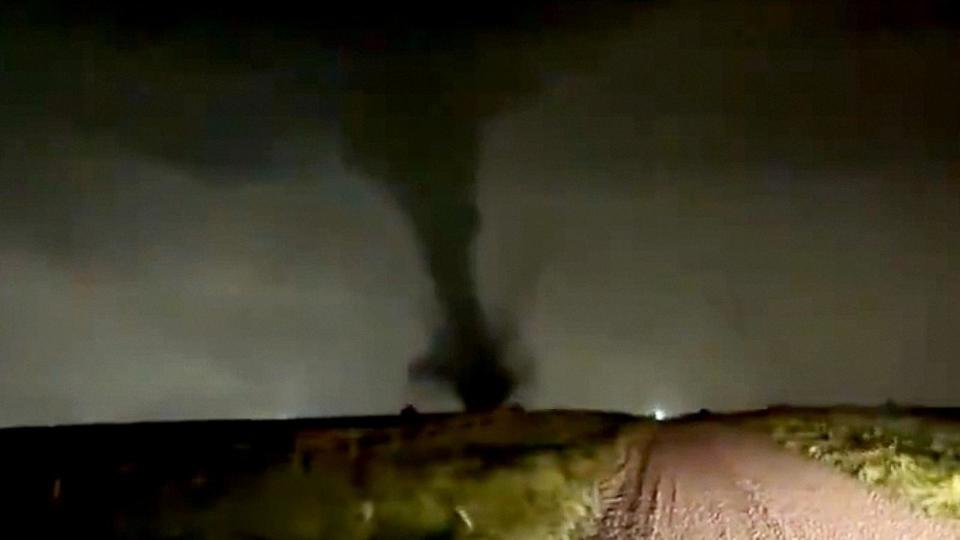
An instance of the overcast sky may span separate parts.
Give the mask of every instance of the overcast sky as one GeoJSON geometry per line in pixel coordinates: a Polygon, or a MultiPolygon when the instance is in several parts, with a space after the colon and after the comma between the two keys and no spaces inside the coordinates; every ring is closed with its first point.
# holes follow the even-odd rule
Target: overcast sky
{"type": "MultiPolygon", "coordinates": [[[[605,408],[634,412],[756,407],[775,402],[813,403],[902,401],[960,405],[960,99],[960,32],[931,2],[905,11],[802,2],[650,2],[618,8],[617,23],[509,36],[484,31],[475,49],[494,78],[524,67],[538,80],[533,91],[515,92],[479,125],[478,199],[482,220],[475,264],[481,297],[493,316],[517,321],[522,346],[537,368],[517,397],[529,406],[605,408]]],[[[438,316],[414,234],[380,181],[343,161],[339,102],[345,83],[343,57],[333,45],[261,31],[245,50],[215,50],[203,27],[128,40],[101,25],[60,28],[8,18],[0,53],[0,425],[213,417],[261,417],[393,413],[410,401],[426,408],[455,408],[452,397],[407,381],[407,364],[427,348],[438,316]]],[[[484,80],[467,80],[460,92],[487,92],[484,80]]]]}

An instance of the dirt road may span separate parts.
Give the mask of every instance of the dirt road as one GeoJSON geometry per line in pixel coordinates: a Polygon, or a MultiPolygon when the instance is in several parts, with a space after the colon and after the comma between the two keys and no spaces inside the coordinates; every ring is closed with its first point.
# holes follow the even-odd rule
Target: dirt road
{"type": "Polygon", "coordinates": [[[713,424],[664,426],[649,442],[631,448],[621,474],[603,495],[605,508],[601,529],[594,540],[672,539],[827,540],[960,539],[960,523],[923,517],[910,510],[905,504],[871,491],[857,481],[814,461],[782,451],[763,436],[713,424]]]}

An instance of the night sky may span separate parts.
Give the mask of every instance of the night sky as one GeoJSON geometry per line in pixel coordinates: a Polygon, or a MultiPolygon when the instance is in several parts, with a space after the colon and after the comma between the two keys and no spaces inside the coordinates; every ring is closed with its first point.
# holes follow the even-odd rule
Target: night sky
{"type": "Polygon", "coordinates": [[[503,332],[506,360],[526,366],[514,399],[530,407],[602,408],[634,412],[749,408],[771,403],[902,402],[960,405],[960,21],[950,2],[654,1],[630,3],[540,4],[520,12],[496,6],[439,14],[426,10],[369,14],[363,8],[270,15],[207,11],[187,3],[143,14],[8,7],[0,25],[0,425],[222,417],[257,418],[394,413],[410,402],[426,410],[458,408],[454,395],[439,384],[408,380],[408,365],[431,348],[445,313],[444,278],[457,307],[474,302],[467,277],[494,333],[503,332]],[[424,237],[448,242],[473,222],[472,269],[437,278],[462,259],[428,258],[424,237]]]}

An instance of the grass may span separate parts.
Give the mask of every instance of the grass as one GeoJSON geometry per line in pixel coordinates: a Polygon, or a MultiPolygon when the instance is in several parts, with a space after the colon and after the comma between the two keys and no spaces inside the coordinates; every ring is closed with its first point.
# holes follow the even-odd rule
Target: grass
{"type": "Polygon", "coordinates": [[[954,518],[960,518],[960,426],[910,418],[863,414],[823,414],[772,417],[768,426],[777,441],[786,447],[833,466],[872,486],[879,486],[908,501],[914,506],[929,515],[954,518]]]}
{"type": "Polygon", "coordinates": [[[547,452],[525,457],[508,466],[491,467],[465,459],[413,468],[398,467],[388,463],[374,464],[370,472],[376,478],[360,490],[335,470],[317,470],[306,476],[293,468],[279,467],[236,489],[212,507],[201,511],[183,508],[180,497],[170,500],[180,508],[164,515],[164,537],[221,539],[244,537],[276,540],[325,539],[424,539],[517,539],[572,540],[588,534],[598,508],[594,475],[600,473],[602,458],[583,452],[547,452]]]}
{"type": "MultiPolygon", "coordinates": [[[[599,514],[599,482],[611,475],[624,440],[623,436],[577,436],[596,431],[605,418],[564,418],[552,415],[530,417],[521,414],[515,419],[461,429],[441,426],[434,434],[402,443],[382,442],[356,452],[323,452],[315,455],[306,470],[301,460],[293,459],[250,477],[234,479],[211,503],[200,507],[185,504],[197,487],[188,483],[171,490],[159,506],[164,509],[145,529],[162,532],[156,537],[168,539],[202,538],[206,539],[263,538],[273,540],[458,540],[573,540],[591,535],[599,514]]],[[[131,536],[144,537],[140,532],[130,530],[131,536]]]]}
{"type": "Polygon", "coordinates": [[[565,451],[561,452],[541,452],[522,458],[511,465],[491,468],[480,462],[465,460],[431,466],[417,471],[392,469],[380,473],[371,500],[372,507],[381,509],[382,530],[401,531],[419,527],[424,530],[417,534],[402,534],[396,538],[427,537],[494,539],[550,539],[563,540],[579,538],[586,533],[598,509],[595,479],[603,470],[603,452],[565,451]]]}

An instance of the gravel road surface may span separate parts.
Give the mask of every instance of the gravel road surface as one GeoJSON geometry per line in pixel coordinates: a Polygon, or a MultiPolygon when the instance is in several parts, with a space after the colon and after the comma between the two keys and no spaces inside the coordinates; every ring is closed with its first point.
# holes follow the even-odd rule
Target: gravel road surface
{"type": "Polygon", "coordinates": [[[925,517],[914,512],[906,504],[874,491],[857,481],[825,465],[782,450],[763,435],[710,423],[690,425],[665,425],[650,439],[630,447],[620,475],[603,489],[604,510],[601,528],[594,540],[659,539],[893,540],[960,539],[960,523],[925,517]]]}

